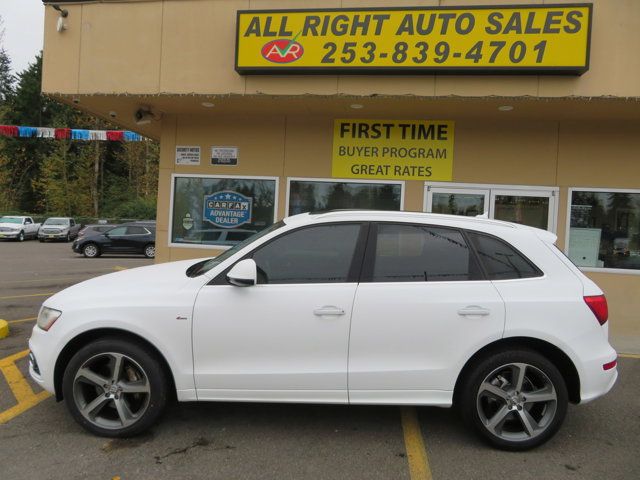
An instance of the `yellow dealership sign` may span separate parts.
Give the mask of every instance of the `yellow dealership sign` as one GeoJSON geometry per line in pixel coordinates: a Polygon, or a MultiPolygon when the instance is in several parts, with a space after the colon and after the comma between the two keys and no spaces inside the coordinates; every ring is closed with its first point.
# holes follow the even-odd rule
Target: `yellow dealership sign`
{"type": "Polygon", "coordinates": [[[416,180],[426,180],[447,181],[452,180],[454,121],[416,120],[384,120],[336,119],[334,124],[332,167],[332,176],[340,178],[416,180]]]}
{"type": "Polygon", "coordinates": [[[582,74],[588,69],[592,4],[455,7],[424,7],[394,8],[238,11],[236,38],[236,69],[240,74],[321,73],[530,73],[582,74]]]}

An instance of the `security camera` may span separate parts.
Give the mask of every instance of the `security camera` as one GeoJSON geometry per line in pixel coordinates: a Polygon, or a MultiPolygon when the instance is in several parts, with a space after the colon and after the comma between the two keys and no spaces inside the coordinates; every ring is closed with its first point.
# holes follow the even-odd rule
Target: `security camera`
{"type": "Polygon", "coordinates": [[[142,125],[151,123],[152,120],[156,118],[154,114],[150,108],[142,107],[135,112],[134,117],[135,121],[137,125],[142,125]]]}
{"type": "Polygon", "coordinates": [[[111,118],[116,118],[117,114],[115,111],[111,111],[110,110],[109,115],[111,118]]]}

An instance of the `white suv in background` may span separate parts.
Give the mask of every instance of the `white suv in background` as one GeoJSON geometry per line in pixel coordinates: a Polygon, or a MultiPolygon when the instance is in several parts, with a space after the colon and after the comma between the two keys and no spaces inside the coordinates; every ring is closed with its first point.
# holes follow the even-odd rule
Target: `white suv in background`
{"type": "Polygon", "coordinates": [[[586,403],[610,391],[617,377],[616,354],[607,341],[607,303],[601,290],[582,274],[554,245],[556,237],[549,232],[503,222],[465,217],[397,212],[339,211],[289,217],[212,259],[161,264],[106,275],[75,285],[49,298],[43,306],[29,343],[31,376],[59,400],[64,399],[74,418],[89,431],[103,436],[130,436],[147,429],[159,416],[172,389],[180,401],[246,401],[458,406],[467,422],[496,447],[517,450],[531,448],[549,439],[560,428],[569,402],[586,403]]]}

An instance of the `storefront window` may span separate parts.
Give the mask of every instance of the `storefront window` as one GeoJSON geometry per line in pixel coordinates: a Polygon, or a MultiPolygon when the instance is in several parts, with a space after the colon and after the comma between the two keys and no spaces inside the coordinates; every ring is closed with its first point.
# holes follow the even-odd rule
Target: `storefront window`
{"type": "Polygon", "coordinates": [[[640,270],[640,192],[578,191],[574,189],[571,194],[570,226],[568,256],[577,266],[640,270]]]}
{"type": "Polygon", "coordinates": [[[171,221],[171,243],[179,244],[230,246],[242,241],[274,223],[277,190],[276,179],[271,179],[235,177],[231,178],[196,176],[175,176],[174,180],[173,205],[171,221]]]}
{"type": "Polygon", "coordinates": [[[293,215],[306,212],[334,209],[364,209],[387,210],[401,210],[402,190],[402,184],[398,183],[341,182],[331,181],[303,180],[290,180],[289,201],[288,214],[293,215]]]}

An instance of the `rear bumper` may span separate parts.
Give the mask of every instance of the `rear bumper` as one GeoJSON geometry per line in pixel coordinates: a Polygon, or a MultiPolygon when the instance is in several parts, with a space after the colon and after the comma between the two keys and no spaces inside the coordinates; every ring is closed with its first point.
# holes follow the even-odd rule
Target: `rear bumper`
{"type": "Polygon", "coordinates": [[[580,374],[581,382],[580,403],[587,403],[595,399],[604,395],[610,391],[616,382],[618,375],[617,366],[605,371],[603,366],[617,359],[617,353],[610,347],[610,351],[595,358],[583,362],[580,374]]]}

